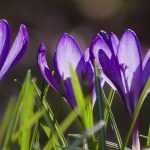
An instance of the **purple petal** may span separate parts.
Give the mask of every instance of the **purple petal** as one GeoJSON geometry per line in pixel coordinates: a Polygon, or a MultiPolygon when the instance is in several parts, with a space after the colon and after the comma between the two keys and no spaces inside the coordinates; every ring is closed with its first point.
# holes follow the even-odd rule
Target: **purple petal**
{"type": "Polygon", "coordinates": [[[125,92],[125,88],[123,84],[124,84],[122,80],[121,75],[120,69],[121,69],[118,63],[117,58],[113,57],[109,59],[102,49],[99,53],[99,60],[101,64],[102,68],[103,73],[104,71],[105,76],[103,77],[109,85],[113,88],[115,87],[118,91],[129,113],[131,112],[131,107],[129,99],[128,101],[128,96],[125,92]]]}
{"type": "Polygon", "coordinates": [[[84,53],[84,58],[85,62],[90,61],[90,55],[89,48],[87,48],[84,53]]]}
{"type": "Polygon", "coordinates": [[[2,19],[1,21],[0,19],[0,70],[5,60],[8,53],[10,38],[9,40],[10,36],[10,33],[8,24],[6,20],[2,19]]]}
{"type": "Polygon", "coordinates": [[[90,51],[90,53],[92,57],[92,60],[94,58],[95,59],[97,64],[99,64],[99,60],[98,55],[99,50],[103,50],[109,58],[110,58],[112,54],[110,49],[108,45],[100,34],[97,34],[97,35],[94,39],[91,44],[90,51]]]}
{"type": "MultiPolygon", "coordinates": [[[[150,48],[145,56],[144,60],[143,61],[142,69],[143,71],[142,75],[143,77],[142,84],[142,88],[143,88],[147,81],[150,76],[150,48]]],[[[150,89],[149,89],[147,93],[149,93],[150,91],[150,89]]]]}
{"type": "Polygon", "coordinates": [[[76,102],[73,90],[71,82],[71,81],[69,78],[65,80],[64,83],[64,96],[71,107],[74,108],[76,104],[76,102]]]}
{"type": "Polygon", "coordinates": [[[10,68],[19,61],[25,52],[27,46],[28,40],[28,33],[25,25],[22,24],[20,27],[19,31],[13,44],[8,54],[2,67],[0,71],[0,80],[3,77],[8,70],[10,68]]]}
{"type": "Polygon", "coordinates": [[[41,73],[44,78],[50,85],[53,89],[57,91],[59,87],[58,86],[57,82],[55,80],[54,76],[53,76],[51,71],[49,67],[48,66],[46,58],[46,48],[44,44],[45,43],[42,43],[39,48],[38,53],[38,65],[40,69],[41,73]]]}
{"type": "MultiPolygon", "coordinates": [[[[87,87],[85,87],[86,89],[88,86],[88,92],[91,92],[93,88],[94,71],[92,64],[89,58],[89,49],[85,49],[87,50],[84,52],[84,54],[81,59],[79,63],[78,64],[77,68],[77,72],[80,82],[80,83],[83,87],[83,83],[87,83],[86,84],[87,87]]],[[[84,86],[83,88],[84,90],[84,86]]]]}
{"type": "Polygon", "coordinates": [[[115,55],[117,55],[119,43],[119,40],[117,36],[112,32],[110,33],[110,37],[113,49],[115,55]]]}
{"type": "Polygon", "coordinates": [[[84,54],[81,59],[78,65],[77,70],[78,77],[80,81],[80,82],[83,92],[85,95],[90,94],[92,98],[92,102],[94,106],[94,104],[96,99],[94,87],[94,69],[90,60],[89,48],[87,48],[84,53],[84,54]]]}
{"type": "MultiPolygon", "coordinates": [[[[122,83],[120,71],[120,67],[118,63],[117,64],[117,60],[114,57],[110,58],[108,58],[108,57],[103,50],[100,50],[99,53],[99,60],[102,67],[102,70],[103,72],[106,76],[111,82],[109,82],[107,83],[111,85],[110,86],[114,87],[115,86],[119,92],[120,91],[123,95],[124,91],[124,88],[122,83]],[[111,83],[112,81],[113,85],[111,83]]],[[[104,78],[107,82],[107,78],[106,80],[104,76],[104,78]]]]}
{"type": "Polygon", "coordinates": [[[64,79],[65,79],[69,77],[70,77],[70,67],[73,67],[73,69],[76,69],[78,64],[80,60],[82,55],[79,47],[73,37],[65,33],[60,39],[57,45],[56,54],[56,60],[58,71],[61,77],[62,75],[64,79]]]}
{"type": "Polygon", "coordinates": [[[142,64],[142,60],[140,50],[140,45],[136,35],[133,31],[128,29],[123,35],[120,41],[118,52],[118,58],[119,62],[122,67],[124,71],[125,79],[127,80],[128,88],[130,91],[132,87],[131,86],[134,88],[138,86],[140,86],[140,84],[138,84],[140,80],[141,76],[142,64]]]}

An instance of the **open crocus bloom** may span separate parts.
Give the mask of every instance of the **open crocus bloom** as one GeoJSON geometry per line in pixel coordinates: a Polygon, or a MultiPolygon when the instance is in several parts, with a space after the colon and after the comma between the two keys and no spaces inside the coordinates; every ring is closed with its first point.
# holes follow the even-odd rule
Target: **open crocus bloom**
{"type": "Polygon", "coordinates": [[[52,70],[48,67],[46,59],[46,48],[44,44],[42,43],[39,48],[38,55],[38,64],[41,72],[43,76],[50,86],[56,91],[66,98],[67,102],[69,103],[72,108],[76,105],[75,99],[73,91],[71,84],[71,80],[70,67],[72,67],[77,73],[81,86],[82,88],[83,86],[83,80],[85,80],[87,84],[88,90],[86,94],[89,93],[93,96],[93,101],[95,100],[93,92],[94,85],[93,84],[93,70],[89,57],[89,49],[86,50],[84,54],[83,55],[79,47],[74,38],[66,33],[64,33],[61,37],[57,44],[53,62],[54,68],[54,73],[52,73],[52,70]],[[62,89],[62,82],[63,84],[63,92],[62,89]]]}
{"type": "MultiPolygon", "coordinates": [[[[121,96],[128,111],[130,115],[133,111],[142,90],[150,74],[150,51],[148,52],[143,61],[142,60],[141,53],[140,44],[135,33],[131,30],[129,29],[125,31],[125,32],[122,36],[121,40],[119,41],[116,35],[113,33],[100,32],[92,42],[90,51],[92,55],[96,60],[106,77],[111,82],[108,82],[112,87],[115,86],[121,96]]],[[[138,135],[138,131],[137,127],[134,128],[136,128],[133,132],[133,145],[136,145],[136,150],[139,150],[140,148],[139,140],[138,135]]]]}
{"type": "Polygon", "coordinates": [[[25,52],[27,46],[28,40],[28,33],[26,28],[24,24],[20,25],[20,28],[15,40],[10,49],[10,33],[8,24],[6,20],[2,19],[1,21],[0,19],[0,81],[3,77],[11,67],[19,61],[25,52]]]}

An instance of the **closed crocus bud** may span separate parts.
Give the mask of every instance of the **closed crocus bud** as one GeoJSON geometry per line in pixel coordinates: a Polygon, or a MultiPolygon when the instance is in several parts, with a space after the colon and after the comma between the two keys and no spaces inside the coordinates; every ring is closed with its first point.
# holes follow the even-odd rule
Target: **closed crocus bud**
{"type": "Polygon", "coordinates": [[[53,58],[54,66],[54,75],[51,70],[48,66],[46,59],[46,48],[43,42],[41,44],[38,51],[38,63],[41,73],[44,78],[53,89],[64,96],[67,101],[73,109],[76,104],[76,102],[74,94],[71,83],[71,77],[70,68],[71,66],[73,70],[75,70],[78,76],[81,86],[82,87],[83,87],[82,82],[83,78],[82,78],[84,75],[84,80],[86,80],[89,94],[93,97],[93,101],[95,101],[95,97],[93,93],[94,87],[94,83],[93,78],[94,80],[93,68],[89,58],[89,50],[88,48],[83,55],[77,43],[74,38],[70,35],[66,33],[64,33],[60,38],[56,46],[56,49],[55,54],[53,58]],[[62,88],[61,83],[63,83],[63,92],[61,88],[61,86],[62,88]]]}

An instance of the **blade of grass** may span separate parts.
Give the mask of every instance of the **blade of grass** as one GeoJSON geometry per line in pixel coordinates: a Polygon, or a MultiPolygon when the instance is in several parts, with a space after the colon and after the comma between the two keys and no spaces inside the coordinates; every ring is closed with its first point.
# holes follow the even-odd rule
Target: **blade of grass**
{"type": "Polygon", "coordinates": [[[138,101],[136,105],[132,116],[131,123],[130,125],[126,136],[121,150],[124,150],[127,145],[133,129],[139,114],[144,102],[147,95],[148,90],[149,92],[150,84],[150,77],[145,85],[143,90],[142,91],[138,101]]]}
{"type": "Polygon", "coordinates": [[[22,98],[22,107],[20,115],[20,129],[21,133],[20,140],[20,148],[21,150],[25,150],[29,149],[30,138],[31,134],[30,134],[31,132],[30,131],[31,129],[27,127],[29,123],[29,119],[32,117],[33,113],[34,98],[35,96],[34,90],[31,80],[31,72],[28,72],[26,79],[26,83],[24,88],[24,92],[22,98]]]}
{"type": "Polygon", "coordinates": [[[7,130],[8,125],[11,119],[13,110],[14,110],[15,104],[14,100],[10,100],[7,106],[2,119],[0,122],[0,131],[1,129],[0,138],[0,145],[2,145],[2,141],[4,137],[7,130]]]}
{"type": "Polygon", "coordinates": [[[147,138],[147,145],[146,143],[147,147],[150,147],[150,126],[149,126],[147,138]]]}
{"type": "Polygon", "coordinates": [[[33,116],[29,118],[28,123],[29,124],[23,124],[17,132],[12,135],[12,141],[14,141],[14,142],[19,138],[21,138],[19,136],[21,135],[22,137],[22,132],[24,132],[24,130],[30,130],[33,126],[33,125],[37,123],[42,116],[44,115],[45,111],[43,110],[41,110],[37,112],[32,115],[33,116]]]}
{"type": "MultiPolygon", "coordinates": [[[[92,99],[91,101],[89,97],[84,97],[80,84],[76,71],[71,67],[70,69],[71,77],[71,82],[75,98],[78,110],[79,110],[79,112],[81,120],[83,123],[85,129],[91,128],[93,125],[93,114],[92,99]]],[[[88,142],[89,149],[94,149],[95,145],[94,139],[94,135],[94,134],[90,136],[92,137],[87,137],[89,138],[85,140],[88,142]]],[[[83,145],[87,145],[88,144],[85,144],[83,145]]]]}
{"type": "Polygon", "coordinates": [[[103,90],[102,93],[102,94],[104,102],[105,108],[109,114],[110,119],[113,130],[114,130],[115,136],[116,137],[119,148],[121,149],[122,145],[122,140],[119,130],[117,126],[117,124],[115,120],[115,118],[112,111],[110,107],[110,104],[109,104],[104,92],[103,90]]]}
{"type": "MultiPolygon", "coordinates": [[[[114,98],[115,92],[111,87],[107,101],[109,105],[109,107],[110,109],[114,98]]],[[[104,119],[106,124],[106,128],[108,123],[109,117],[109,111],[106,107],[104,113],[104,119]]]]}
{"type": "Polygon", "coordinates": [[[7,129],[7,132],[6,132],[4,140],[2,144],[2,149],[7,150],[9,149],[9,146],[11,142],[11,137],[13,132],[15,128],[16,123],[19,116],[20,110],[22,106],[22,101],[24,96],[25,90],[26,92],[25,88],[28,81],[27,82],[28,78],[28,77],[30,73],[30,71],[28,71],[23,84],[21,90],[19,94],[19,97],[15,106],[14,111],[12,111],[12,117],[7,129]]]}
{"type": "MultiPolygon", "coordinates": [[[[59,127],[62,133],[64,133],[66,130],[72,123],[77,117],[79,115],[77,113],[78,111],[76,107],[75,110],[71,111],[71,113],[69,113],[69,114],[63,121],[60,125],[59,127]]],[[[45,144],[44,150],[52,149],[53,145],[53,140],[49,141],[46,145],[45,144]]],[[[45,131],[48,137],[49,135],[50,137],[50,132],[51,132],[49,128],[46,126],[42,125],[42,127],[45,131]]],[[[64,148],[65,150],[65,147],[60,147],[63,149],[64,148]]],[[[54,136],[53,134],[52,136],[54,136]]],[[[53,137],[51,138],[53,139],[53,137]]]]}
{"type": "Polygon", "coordinates": [[[90,99],[88,98],[85,99],[85,98],[82,92],[78,77],[76,73],[72,68],[71,66],[70,70],[71,74],[71,80],[72,86],[76,101],[77,105],[78,108],[82,119],[84,124],[85,128],[89,128],[93,126],[93,117],[92,104],[90,99]]]}
{"type": "MultiPolygon", "coordinates": [[[[66,141],[64,136],[59,128],[59,125],[57,121],[49,104],[47,103],[46,98],[46,97],[48,90],[49,87],[48,86],[41,91],[43,92],[41,92],[36,84],[35,80],[32,80],[33,85],[35,90],[40,98],[39,100],[39,98],[37,99],[38,107],[39,108],[41,108],[45,110],[46,112],[43,117],[44,117],[44,119],[51,131],[51,134],[54,135],[53,141],[55,141],[57,145],[60,145],[66,147],[67,143],[67,141],[66,141]]],[[[51,137],[53,136],[50,136],[49,141],[51,141],[52,140],[51,137]]]]}
{"type": "MultiPolygon", "coordinates": [[[[95,78],[96,92],[96,105],[95,103],[96,107],[97,112],[96,110],[97,113],[98,111],[97,116],[98,114],[98,120],[104,120],[104,110],[103,106],[104,108],[103,101],[105,101],[101,99],[103,99],[101,86],[100,85],[101,81],[100,80],[100,74],[96,65],[96,62],[94,65],[95,78]]],[[[99,131],[99,138],[100,136],[99,142],[99,146],[101,150],[105,150],[106,149],[105,136],[106,138],[105,133],[105,126],[103,129],[99,131]]]]}
{"type": "Polygon", "coordinates": [[[38,123],[34,126],[32,138],[31,139],[30,150],[41,150],[40,145],[39,136],[39,132],[38,128],[39,126],[39,122],[36,122],[38,123]]]}

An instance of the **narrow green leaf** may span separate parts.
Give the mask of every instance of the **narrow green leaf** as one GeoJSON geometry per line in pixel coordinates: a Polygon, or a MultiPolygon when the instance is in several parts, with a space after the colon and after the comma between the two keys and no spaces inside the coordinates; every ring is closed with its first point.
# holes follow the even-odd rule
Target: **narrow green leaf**
{"type": "Polygon", "coordinates": [[[85,127],[85,128],[89,128],[93,126],[93,117],[92,102],[89,97],[87,97],[85,98],[82,92],[82,91],[79,81],[78,77],[76,73],[72,68],[72,66],[70,70],[71,74],[71,81],[73,89],[73,90],[75,97],[77,105],[77,107],[79,111],[81,118],[85,127]]]}
{"type": "MultiPolygon", "coordinates": [[[[119,147],[121,150],[122,144],[122,140],[119,130],[117,126],[117,124],[115,120],[115,118],[111,109],[110,104],[107,99],[105,95],[104,91],[102,91],[102,94],[105,106],[105,109],[108,113],[109,118],[110,116],[110,120],[112,127],[112,128],[114,131],[117,141],[119,147]]],[[[106,119],[108,119],[107,117],[106,119]]]]}
{"type": "Polygon", "coordinates": [[[39,133],[38,126],[39,128],[39,123],[37,122],[38,123],[34,126],[32,138],[31,139],[30,150],[41,150],[40,145],[39,137],[39,133]]]}
{"type": "Polygon", "coordinates": [[[14,109],[14,111],[12,111],[12,115],[11,120],[8,126],[7,131],[5,135],[6,135],[4,139],[4,141],[2,145],[3,145],[2,148],[2,149],[7,150],[8,150],[11,142],[11,137],[14,130],[16,126],[16,123],[18,119],[22,105],[22,101],[24,96],[24,94],[26,90],[26,88],[25,88],[28,81],[28,76],[30,75],[30,71],[28,71],[27,75],[23,84],[21,90],[19,94],[19,97],[17,101],[16,105],[14,109]]]}
{"type": "Polygon", "coordinates": [[[12,113],[14,109],[15,105],[15,104],[14,100],[10,100],[3,115],[3,117],[1,121],[0,122],[0,132],[1,130],[0,137],[0,145],[2,145],[2,141],[5,135],[6,132],[7,134],[6,130],[7,132],[7,128],[9,124],[12,117],[12,113]]]}
{"type": "MultiPolygon", "coordinates": [[[[97,113],[98,117],[98,120],[104,120],[104,107],[103,109],[104,105],[103,102],[104,102],[103,98],[102,91],[100,83],[101,83],[100,78],[100,73],[96,65],[96,62],[94,65],[95,78],[96,92],[96,105],[95,103],[96,108],[94,108],[98,111],[95,111],[99,113],[97,113]]],[[[106,149],[105,136],[105,126],[103,129],[99,131],[99,138],[100,136],[99,142],[99,146],[101,150],[105,150],[106,149]]]]}
{"type": "Polygon", "coordinates": [[[20,148],[21,150],[25,150],[29,149],[30,137],[31,136],[30,131],[31,129],[27,127],[29,123],[29,119],[32,117],[33,113],[34,95],[35,97],[34,89],[32,85],[31,78],[31,72],[29,71],[27,75],[24,87],[24,91],[22,97],[22,107],[20,115],[20,128],[21,132],[20,141],[20,148]]]}
{"type": "MultiPolygon", "coordinates": [[[[35,80],[32,80],[33,85],[36,92],[40,98],[41,99],[37,98],[38,108],[44,109],[46,112],[43,117],[45,121],[50,129],[51,133],[51,135],[48,142],[49,143],[51,143],[52,140],[54,144],[55,142],[54,146],[54,148],[57,143],[58,147],[60,145],[64,147],[66,147],[67,143],[67,141],[66,141],[64,136],[59,127],[59,125],[56,119],[50,106],[47,102],[46,100],[46,96],[48,91],[48,86],[41,91],[43,92],[41,92],[36,84],[35,80]]],[[[48,145],[50,144],[46,144],[48,145]]]]}
{"type": "Polygon", "coordinates": [[[77,117],[78,115],[77,111],[78,112],[77,108],[74,109],[74,110],[69,113],[69,114],[63,121],[60,125],[61,132],[64,133],[73,122],[77,117]]]}
{"type": "MultiPolygon", "coordinates": [[[[115,92],[111,87],[107,101],[109,105],[109,107],[110,109],[114,98],[115,92]]],[[[109,117],[109,111],[106,107],[104,113],[104,119],[106,124],[106,128],[108,123],[109,117]]]]}
{"type": "Polygon", "coordinates": [[[22,132],[24,132],[24,130],[30,130],[33,126],[33,125],[37,123],[42,116],[44,115],[45,111],[43,110],[41,110],[37,112],[32,115],[33,116],[29,118],[28,123],[29,124],[23,124],[18,131],[14,134],[13,133],[12,140],[12,141],[16,141],[19,137],[20,136],[22,136],[22,132]]]}
{"type": "Polygon", "coordinates": [[[143,90],[142,91],[138,101],[136,105],[132,116],[131,123],[128,130],[127,135],[126,135],[124,143],[121,150],[124,150],[127,145],[133,129],[137,119],[139,115],[140,111],[142,107],[146,97],[149,89],[150,87],[150,77],[145,85],[143,90]]]}
{"type": "Polygon", "coordinates": [[[147,138],[147,147],[150,147],[150,126],[149,126],[147,138]]]}

